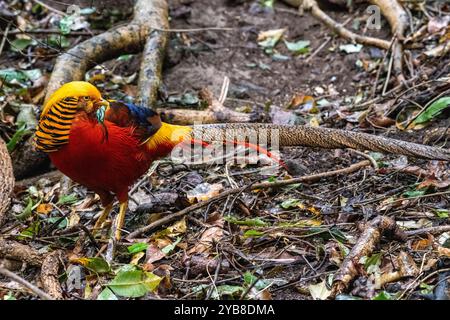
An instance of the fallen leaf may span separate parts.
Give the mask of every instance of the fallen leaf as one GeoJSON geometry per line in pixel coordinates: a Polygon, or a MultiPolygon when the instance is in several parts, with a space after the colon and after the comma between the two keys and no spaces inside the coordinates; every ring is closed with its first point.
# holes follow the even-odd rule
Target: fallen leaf
{"type": "Polygon", "coordinates": [[[308,287],[311,295],[314,300],[325,300],[331,295],[331,291],[327,289],[325,280],[323,280],[323,281],[317,284],[313,285],[309,285],[308,287]]]}
{"type": "Polygon", "coordinates": [[[342,51],[348,54],[357,53],[359,53],[363,47],[363,45],[359,44],[348,44],[344,45],[340,45],[339,48],[342,51]]]}
{"type": "Polygon", "coordinates": [[[39,214],[47,214],[52,211],[53,207],[53,205],[49,203],[44,203],[46,204],[39,204],[37,208],[36,207],[36,212],[39,214]]]}

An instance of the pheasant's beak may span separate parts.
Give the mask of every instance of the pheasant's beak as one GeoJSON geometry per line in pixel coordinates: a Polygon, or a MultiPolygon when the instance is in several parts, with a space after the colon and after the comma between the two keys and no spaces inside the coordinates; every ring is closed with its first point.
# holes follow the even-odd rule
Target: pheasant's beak
{"type": "Polygon", "coordinates": [[[110,103],[106,100],[102,98],[102,99],[95,102],[95,109],[97,109],[103,106],[107,107],[105,108],[109,107],[110,103]]]}

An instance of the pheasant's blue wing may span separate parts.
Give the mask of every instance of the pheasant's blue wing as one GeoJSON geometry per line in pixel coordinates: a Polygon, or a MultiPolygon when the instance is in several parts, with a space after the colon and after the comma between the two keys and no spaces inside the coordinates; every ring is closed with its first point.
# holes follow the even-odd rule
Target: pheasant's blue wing
{"type": "Polygon", "coordinates": [[[110,105],[106,111],[105,116],[105,120],[113,123],[121,127],[129,127],[135,129],[135,134],[139,136],[142,141],[146,140],[151,136],[155,134],[162,125],[159,115],[154,111],[152,109],[139,106],[132,104],[119,101],[110,101],[110,105]]]}

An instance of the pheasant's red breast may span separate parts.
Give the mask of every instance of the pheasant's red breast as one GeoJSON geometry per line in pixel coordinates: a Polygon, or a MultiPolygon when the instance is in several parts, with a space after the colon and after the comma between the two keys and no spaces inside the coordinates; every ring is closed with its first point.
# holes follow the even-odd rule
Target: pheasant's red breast
{"type": "Polygon", "coordinates": [[[100,194],[112,192],[116,194],[120,202],[126,200],[128,188],[132,183],[147,171],[153,159],[152,153],[136,134],[136,127],[132,126],[121,127],[112,122],[105,120],[103,124],[82,114],[73,119],[68,142],[56,151],[49,154],[52,161],[57,168],[72,179],[100,194]]]}

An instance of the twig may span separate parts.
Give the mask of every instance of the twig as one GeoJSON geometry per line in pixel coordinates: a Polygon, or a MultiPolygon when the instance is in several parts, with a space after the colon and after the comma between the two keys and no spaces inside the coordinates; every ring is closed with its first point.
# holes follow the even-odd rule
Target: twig
{"type": "Polygon", "coordinates": [[[419,229],[415,230],[405,231],[405,234],[408,236],[414,236],[428,234],[437,234],[450,231],[450,225],[446,225],[442,226],[437,226],[419,229]]]}
{"type": "Polygon", "coordinates": [[[384,65],[384,63],[389,53],[392,49],[392,47],[394,43],[396,37],[393,37],[390,43],[390,45],[388,49],[385,53],[382,60],[381,61],[376,75],[375,82],[374,82],[371,94],[371,99],[375,96],[377,88],[379,78],[384,65]]]}
{"type": "Polygon", "coordinates": [[[310,10],[312,15],[338,34],[339,35],[344,38],[364,45],[373,46],[383,49],[387,50],[389,47],[389,42],[378,38],[363,36],[354,33],[350,31],[341,24],[334,20],[323,11],[319,7],[315,0],[303,0],[303,8],[306,10],[310,10]]]}
{"type": "Polygon", "coordinates": [[[2,54],[4,46],[6,42],[8,34],[10,34],[9,28],[10,28],[11,23],[8,23],[4,32],[2,32],[3,37],[1,42],[0,45],[0,55],[2,54]]]}
{"type": "MultiPolygon", "coordinates": [[[[175,220],[189,213],[204,207],[212,203],[234,194],[241,192],[249,187],[245,186],[239,188],[227,190],[218,195],[207,200],[193,205],[175,213],[166,216],[146,226],[139,228],[127,236],[128,240],[135,238],[144,233],[163,225],[175,220]]],[[[367,159],[345,168],[321,173],[291,179],[272,182],[263,182],[251,185],[251,190],[269,188],[275,188],[297,183],[313,182],[321,179],[322,178],[335,176],[343,174],[348,174],[356,171],[371,164],[367,159]]]]}
{"type": "MultiPolygon", "coordinates": [[[[57,29],[37,29],[31,30],[13,29],[15,30],[10,30],[8,33],[5,29],[5,31],[0,32],[0,35],[4,35],[7,34],[11,35],[24,34],[53,34],[62,35],[61,30],[57,29]]],[[[75,36],[90,36],[99,34],[103,32],[104,31],[98,30],[92,30],[90,31],[72,31],[68,34],[63,35],[66,37],[75,36]]]]}
{"type": "Polygon", "coordinates": [[[0,267],[0,274],[4,275],[5,276],[22,285],[27,288],[42,299],[47,300],[54,300],[54,298],[31,283],[19,276],[5,268],[1,266],[0,267]]]}
{"type": "Polygon", "coordinates": [[[374,169],[377,170],[379,169],[378,163],[376,161],[373,157],[366,153],[358,150],[352,149],[348,149],[355,153],[363,157],[364,157],[370,161],[374,169]]]}
{"type": "Polygon", "coordinates": [[[39,0],[34,0],[32,1],[47,9],[48,10],[53,12],[59,15],[66,16],[67,14],[46,4],[39,0]]]}

